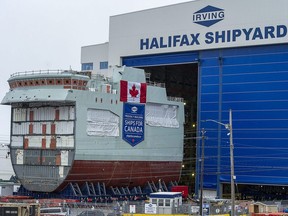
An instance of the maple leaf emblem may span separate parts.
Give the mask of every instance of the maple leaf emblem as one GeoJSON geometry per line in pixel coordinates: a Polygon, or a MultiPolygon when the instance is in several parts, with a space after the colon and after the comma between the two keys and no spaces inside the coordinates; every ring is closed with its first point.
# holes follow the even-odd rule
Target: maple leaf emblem
{"type": "Polygon", "coordinates": [[[129,91],[129,95],[130,93],[131,97],[136,98],[139,93],[139,92],[136,88],[135,83],[129,91]]]}

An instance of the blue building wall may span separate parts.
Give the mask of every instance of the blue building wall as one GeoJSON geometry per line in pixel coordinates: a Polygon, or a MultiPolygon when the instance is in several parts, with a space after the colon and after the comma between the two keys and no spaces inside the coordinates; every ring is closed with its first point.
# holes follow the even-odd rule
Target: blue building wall
{"type": "MultiPolygon", "coordinates": [[[[198,111],[199,118],[198,125],[198,129],[204,128],[206,130],[205,151],[204,188],[216,188],[218,182],[230,182],[230,162],[229,139],[228,132],[224,127],[213,122],[201,122],[201,120],[212,119],[224,123],[229,123],[229,109],[233,110],[233,126],[234,158],[236,183],[253,184],[288,185],[288,73],[288,44],[282,45],[265,46],[229,49],[222,50],[204,51],[200,53],[201,64],[199,74],[200,72],[199,98],[198,111]]],[[[196,153],[200,156],[200,148],[196,153]]]]}
{"type": "MultiPolygon", "coordinates": [[[[160,65],[179,63],[195,62],[199,63],[198,103],[198,121],[197,130],[201,136],[200,132],[203,127],[206,131],[205,150],[204,183],[204,188],[219,189],[219,183],[230,183],[230,156],[228,131],[221,125],[211,122],[201,122],[208,119],[224,123],[229,123],[229,108],[233,111],[234,158],[236,183],[247,184],[288,185],[288,58],[288,44],[265,46],[202,51],[196,52],[176,53],[145,56],[127,57],[123,59],[123,65],[131,66],[160,65]]],[[[196,180],[196,191],[199,184],[199,160],[196,160],[197,175],[196,180]]],[[[197,158],[201,157],[201,140],[197,140],[197,158]]]]}

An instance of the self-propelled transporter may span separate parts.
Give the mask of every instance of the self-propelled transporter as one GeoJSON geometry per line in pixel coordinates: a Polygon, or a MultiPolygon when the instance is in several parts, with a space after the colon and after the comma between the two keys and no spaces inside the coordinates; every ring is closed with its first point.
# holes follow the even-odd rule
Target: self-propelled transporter
{"type": "Polygon", "coordinates": [[[149,181],[179,181],[183,156],[183,142],[184,106],[181,98],[167,97],[165,86],[161,84],[146,81],[145,73],[142,69],[124,68],[116,76],[108,79],[102,76],[88,73],[71,71],[37,71],[12,74],[8,81],[10,89],[3,99],[2,104],[11,105],[11,134],[10,155],[14,171],[23,186],[30,191],[47,192],[60,191],[70,182],[81,184],[85,182],[103,183],[107,186],[143,186],[149,181]]]}

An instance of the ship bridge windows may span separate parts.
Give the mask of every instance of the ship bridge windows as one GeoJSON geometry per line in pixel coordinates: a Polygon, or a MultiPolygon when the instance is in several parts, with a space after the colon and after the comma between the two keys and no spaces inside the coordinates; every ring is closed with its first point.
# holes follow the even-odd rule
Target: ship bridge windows
{"type": "Polygon", "coordinates": [[[67,89],[71,89],[86,90],[87,80],[77,79],[57,78],[38,78],[40,79],[34,78],[36,79],[25,79],[21,81],[9,81],[9,85],[11,89],[13,89],[19,87],[29,87],[47,86],[51,86],[49,85],[56,86],[63,86],[63,88],[67,89]]]}
{"type": "Polygon", "coordinates": [[[56,82],[57,85],[62,85],[63,84],[63,80],[61,79],[57,79],[56,82]]]}

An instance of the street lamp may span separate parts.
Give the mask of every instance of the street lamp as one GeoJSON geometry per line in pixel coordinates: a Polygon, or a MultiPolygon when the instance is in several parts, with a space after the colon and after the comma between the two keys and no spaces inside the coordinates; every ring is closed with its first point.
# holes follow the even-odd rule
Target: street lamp
{"type": "Polygon", "coordinates": [[[206,130],[202,129],[202,139],[201,156],[201,160],[200,158],[201,164],[201,169],[200,174],[201,172],[200,187],[200,213],[199,211],[200,215],[201,216],[203,216],[203,182],[204,166],[204,149],[205,143],[204,145],[205,141],[205,131],[206,130]]]}
{"type": "Polygon", "coordinates": [[[235,214],[235,187],[234,164],[234,151],[233,140],[232,117],[232,111],[230,108],[229,113],[229,124],[225,124],[217,121],[216,120],[208,119],[206,121],[214,122],[220,125],[222,125],[229,131],[230,141],[230,159],[231,177],[231,216],[234,216],[235,214]]]}

